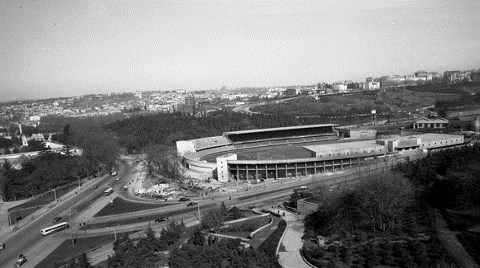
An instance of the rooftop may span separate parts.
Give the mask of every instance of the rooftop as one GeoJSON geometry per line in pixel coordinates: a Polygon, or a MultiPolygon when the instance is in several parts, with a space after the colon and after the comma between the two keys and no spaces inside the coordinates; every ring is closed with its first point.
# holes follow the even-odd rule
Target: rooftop
{"type": "Polygon", "coordinates": [[[318,153],[333,151],[354,150],[378,147],[384,148],[384,146],[382,145],[376,144],[376,140],[368,140],[364,141],[347,142],[339,143],[323,144],[317,145],[303,146],[305,149],[318,153]]]}
{"type": "Polygon", "coordinates": [[[422,118],[417,119],[416,122],[417,123],[448,123],[448,120],[443,118],[435,118],[431,119],[422,117],[422,118]]]}
{"type": "Polygon", "coordinates": [[[304,129],[322,127],[331,127],[338,126],[338,124],[318,124],[316,125],[310,125],[282,127],[274,128],[257,129],[251,130],[234,131],[228,132],[224,132],[224,135],[235,135],[252,133],[265,132],[279,131],[283,130],[304,129]]]}

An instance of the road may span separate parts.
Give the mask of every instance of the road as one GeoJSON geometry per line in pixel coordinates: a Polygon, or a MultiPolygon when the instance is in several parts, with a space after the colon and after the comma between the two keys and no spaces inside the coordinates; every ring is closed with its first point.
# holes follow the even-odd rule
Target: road
{"type": "MultiPolygon", "coordinates": [[[[0,267],[8,267],[12,266],[19,254],[24,254],[29,261],[21,267],[32,267],[46,256],[46,252],[50,252],[63,242],[64,238],[61,232],[44,237],[41,235],[40,230],[48,226],[52,225],[52,219],[59,215],[66,215],[74,208],[79,208],[102,193],[107,184],[115,180],[110,176],[106,176],[96,181],[90,182],[82,187],[76,194],[57,204],[57,205],[15,232],[8,238],[2,242],[7,245],[0,255],[0,267]],[[93,189],[98,185],[98,189],[93,189]]],[[[73,229],[77,224],[75,220],[75,215],[66,221],[73,229]]],[[[124,165],[118,173],[124,172],[124,165]]]]}

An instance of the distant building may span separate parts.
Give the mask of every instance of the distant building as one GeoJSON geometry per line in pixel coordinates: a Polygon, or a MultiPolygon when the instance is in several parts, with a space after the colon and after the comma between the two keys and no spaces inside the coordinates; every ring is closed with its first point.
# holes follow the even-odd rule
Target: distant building
{"type": "Polygon", "coordinates": [[[347,85],[343,84],[337,84],[333,86],[333,88],[335,91],[342,92],[346,92],[347,90],[347,85]]]}
{"type": "Polygon", "coordinates": [[[448,121],[447,119],[439,118],[434,119],[422,118],[418,118],[414,123],[414,129],[422,129],[426,128],[437,129],[442,129],[447,127],[448,125],[448,121]]]}
{"type": "Polygon", "coordinates": [[[444,82],[447,83],[457,83],[463,81],[469,81],[470,79],[470,74],[469,72],[451,71],[447,71],[445,72],[444,73],[444,82]]]}
{"type": "Polygon", "coordinates": [[[372,90],[379,89],[380,87],[380,83],[378,82],[368,82],[366,83],[365,84],[365,89],[368,90],[372,90]]]}
{"type": "Polygon", "coordinates": [[[293,96],[297,95],[297,89],[295,88],[287,88],[285,91],[285,95],[288,96],[293,96]]]}
{"type": "Polygon", "coordinates": [[[196,111],[196,100],[194,95],[192,94],[190,94],[185,97],[185,108],[186,112],[191,114],[194,115],[195,115],[196,111]]]}
{"type": "Polygon", "coordinates": [[[414,75],[416,77],[428,77],[429,73],[426,71],[422,71],[418,70],[420,71],[415,72],[414,75]]]}
{"type": "Polygon", "coordinates": [[[476,82],[480,81],[480,71],[475,71],[477,72],[472,72],[470,75],[470,77],[471,81],[475,81],[476,82]]]}

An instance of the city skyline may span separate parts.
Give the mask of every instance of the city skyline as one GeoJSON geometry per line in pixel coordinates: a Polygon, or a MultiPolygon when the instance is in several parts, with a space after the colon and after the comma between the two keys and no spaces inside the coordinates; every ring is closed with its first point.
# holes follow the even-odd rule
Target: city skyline
{"type": "Polygon", "coordinates": [[[98,93],[185,89],[190,90],[205,90],[223,87],[253,87],[308,84],[343,80],[364,81],[365,77],[393,74],[410,74],[417,70],[437,71],[477,69],[480,57],[475,51],[480,50],[479,18],[480,4],[476,1],[364,1],[360,4],[355,1],[228,1],[134,1],[93,0],[85,2],[65,1],[3,1],[0,5],[0,46],[3,52],[0,56],[0,81],[1,101],[69,96],[98,93]]]}

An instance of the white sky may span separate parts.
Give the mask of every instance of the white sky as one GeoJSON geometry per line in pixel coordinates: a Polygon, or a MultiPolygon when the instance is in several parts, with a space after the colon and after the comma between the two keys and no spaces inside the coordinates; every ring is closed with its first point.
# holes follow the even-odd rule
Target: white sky
{"type": "Polygon", "coordinates": [[[168,1],[152,0],[28,0],[1,0],[0,5],[0,101],[23,98],[38,98],[112,92],[185,89],[198,90],[228,87],[310,84],[343,80],[364,81],[365,77],[392,74],[411,74],[417,70],[438,71],[480,69],[480,0],[447,1],[421,0],[416,1],[398,0],[312,0],[306,1],[252,0],[194,1],[172,0],[168,1]]]}

